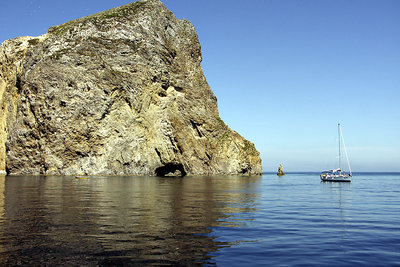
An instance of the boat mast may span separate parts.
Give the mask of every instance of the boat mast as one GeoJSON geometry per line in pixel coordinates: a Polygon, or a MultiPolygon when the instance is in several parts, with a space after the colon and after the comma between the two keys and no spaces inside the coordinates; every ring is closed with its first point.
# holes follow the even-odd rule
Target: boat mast
{"type": "Polygon", "coordinates": [[[352,173],[350,164],[348,156],[347,151],[345,144],[344,137],[343,139],[343,135],[341,132],[341,139],[343,143],[345,154],[347,162],[347,163],[349,170],[350,176],[352,176],[352,173]]]}
{"type": "Polygon", "coordinates": [[[339,153],[339,160],[338,158],[339,164],[339,168],[341,172],[341,151],[340,140],[341,136],[340,131],[340,123],[338,123],[338,143],[339,151],[338,149],[339,153]]]}

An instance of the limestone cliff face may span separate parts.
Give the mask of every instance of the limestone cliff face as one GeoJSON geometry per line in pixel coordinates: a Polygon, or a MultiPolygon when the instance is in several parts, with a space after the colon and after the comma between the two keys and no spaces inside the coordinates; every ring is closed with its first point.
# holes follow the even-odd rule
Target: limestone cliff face
{"type": "Polygon", "coordinates": [[[251,143],[232,130],[219,118],[216,99],[201,70],[201,49],[195,29],[190,22],[177,19],[159,0],[144,0],[50,28],[47,34],[39,37],[22,37],[4,42],[0,49],[0,170],[12,174],[70,175],[84,173],[91,175],[102,175],[231,174],[258,174],[262,171],[259,153],[251,143]]]}

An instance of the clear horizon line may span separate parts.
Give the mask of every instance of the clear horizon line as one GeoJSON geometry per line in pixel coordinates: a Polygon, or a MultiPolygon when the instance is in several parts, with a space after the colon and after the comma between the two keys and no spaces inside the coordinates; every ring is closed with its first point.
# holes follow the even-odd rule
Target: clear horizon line
{"type": "MultiPolygon", "coordinates": [[[[400,175],[400,171],[352,171],[352,173],[399,173],[400,175]]],[[[321,173],[321,171],[285,171],[285,173],[321,173]]],[[[277,171],[264,171],[261,173],[266,174],[277,173],[277,171]]]]}

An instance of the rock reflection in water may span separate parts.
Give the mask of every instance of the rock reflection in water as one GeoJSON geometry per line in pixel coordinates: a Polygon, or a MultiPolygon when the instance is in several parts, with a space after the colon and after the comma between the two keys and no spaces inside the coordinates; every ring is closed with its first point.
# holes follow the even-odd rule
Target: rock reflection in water
{"type": "MultiPolygon", "coordinates": [[[[0,233],[1,231],[1,226],[4,220],[4,192],[5,176],[1,175],[0,176],[0,233]]],[[[2,242],[0,242],[0,253],[2,253],[5,251],[3,247],[2,242]]],[[[1,263],[1,258],[0,261],[1,263]]]]}
{"type": "Polygon", "coordinates": [[[213,264],[212,254],[221,247],[230,246],[230,242],[218,242],[212,232],[213,227],[226,226],[235,226],[240,220],[229,220],[231,216],[244,212],[248,213],[254,210],[258,195],[259,177],[196,177],[174,178],[144,177],[93,177],[88,180],[78,180],[71,177],[46,177],[17,176],[3,178],[0,189],[4,199],[0,198],[0,265],[43,264],[57,265],[91,264],[106,265],[137,264],[213,264]]]}

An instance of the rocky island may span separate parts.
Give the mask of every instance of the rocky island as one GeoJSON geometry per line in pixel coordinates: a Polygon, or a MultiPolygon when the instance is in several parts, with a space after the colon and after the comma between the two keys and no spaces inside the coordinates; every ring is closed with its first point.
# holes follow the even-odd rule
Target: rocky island
{"type": "Polygon", "coordinates": [[[259,153],[253,144],[228,127],[219,117],[216,98],[205,79],[201,66],[201,47],[193,25],[185,20],[179,20],[158,0],[143,0],[49,28],[47,34],[37,37],[22,37],[5,41],[0,48],[0,172],[11,174],[74,175],[80,173],[91,175],[162,175],[242,174],[246,175],[261,174],[262,170],[259,153]]]}
{"type": "Polygon", "coordinates": [[[284,173],[283,169],[282,164],[280,164],[279,168],[278,166],[278,170],[277,174],[278,176],[282,176],[286,174],[284,173]]]}

